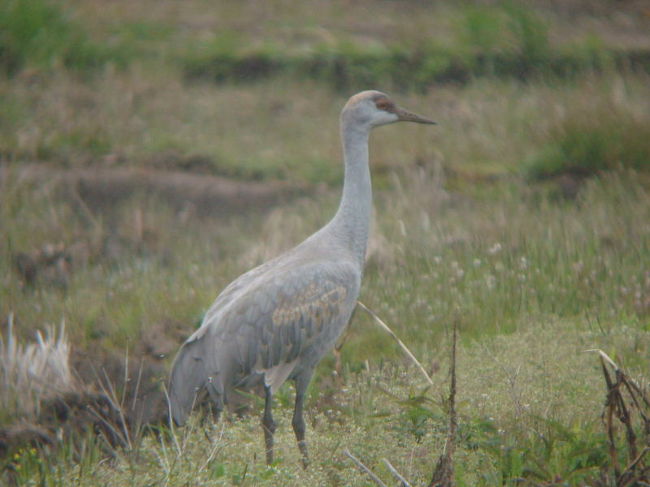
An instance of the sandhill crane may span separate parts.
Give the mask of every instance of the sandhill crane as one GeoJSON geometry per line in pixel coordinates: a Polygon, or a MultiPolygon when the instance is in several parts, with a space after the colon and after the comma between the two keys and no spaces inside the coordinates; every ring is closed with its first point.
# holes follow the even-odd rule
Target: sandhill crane
{"type": "Polygon", "coordinates": [[[308,463],[303,406],[307,387],[317,364],[332,347],[347,325],[355,306],[360,289],[368,237],[372,203],[368,148],[369,135],[372,128],[400,121],[430,124],[434,122],[396,106],[386,94],[376,91],[364,91],[351,97],[341,112],[340,121],[345,170],[342,198],[338,210],[330,222],[293,249],[247,272],[228,285],[209,308],[200,327],[183,344],[173,364],[169,388],[170,407],[174,421],[181,425],[186,421],[198,392],[206,388],[219,414],[235,389],[247,389],[262,385],[265,392],[265,405],[262,420],[265,442],[267,463],[273,462],[273,435],[276,427],[272,415],[272,396],[287,379],[295,381],[295,405],[292,424],[304,466],[308,463]]]}

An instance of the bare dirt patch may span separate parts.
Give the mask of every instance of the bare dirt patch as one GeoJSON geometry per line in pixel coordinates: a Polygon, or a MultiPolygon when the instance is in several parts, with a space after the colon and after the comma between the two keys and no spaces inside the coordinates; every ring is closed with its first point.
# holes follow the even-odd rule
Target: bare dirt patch
{"type": "Polygon", "coordinates": [[[83,168],[62,168],[40,163],[23,163],[0,166],[0,188],[12,182],[48,185],[59,185],[63,190],[79,196],[89,207],[100,209],[109,208],[120,201],[141,193],[157,195],[169,205],[179,210],[195,212],[200,215],[227,215],[244,211],[260,211],[288,201],[307,192],[308,187],[281,181],[255,182],[238,181],[216,176],[175,171],[147,169],[91,167],[83,168]]]}

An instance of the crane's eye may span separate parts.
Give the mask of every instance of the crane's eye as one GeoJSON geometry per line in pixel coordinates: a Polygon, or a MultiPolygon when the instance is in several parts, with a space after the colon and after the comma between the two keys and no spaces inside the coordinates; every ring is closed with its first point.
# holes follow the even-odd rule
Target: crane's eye
{"type": "Polygon", "coordinates": [[[376,107],[381,110],[392,112],[394,108],[394,106],[392,102],[385,98],[382,98],[376,101],[376,107]]]}

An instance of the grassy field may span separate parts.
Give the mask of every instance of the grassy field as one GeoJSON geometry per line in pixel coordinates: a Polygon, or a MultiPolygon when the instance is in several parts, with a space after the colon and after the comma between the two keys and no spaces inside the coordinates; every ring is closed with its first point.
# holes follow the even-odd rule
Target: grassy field
{"type": "MultiPolygon", "coordinates": [[[[649,396],[650,316],[650,14],[641,1],[618,9],[597,1],[464,3],[284,1],[205,4],[201,1],[125,2],[8,0],[0,8],[0,291],[0,392],[0,483],[11,485],[372,485],[342,452],[348,449],[388,483],[392,476],[381,459],[387,458],[413,485],[427,485],[447,435],[451,327],[458,324],[456,480],[458,486],[527,485],[615,485],[614,461],[621,472],[635,457],[621,425],[612,449],[601,416],[607,392],[597,355],[586,350],[601,349],[627,370],[649,396]],[[391,326],[434,378],[431,387],[393,341],[359,309],[341,350],[341,375],[333,374],[334,356],[325,358],[310,389],[307,417],[312,466],[303,471],[291,429],[292,391],[286,384],[276,396],[277,461],[266,467],[256,399],[251,413],[215,424],[198,416],[183,430],[131,430],[125,447],[115,445],[106,429],[59,417],[55,424],[46,417],[56,392],[43,381],[72,392],[101,393],[109,381],[115,388],[114,398],[126,415],[134,382],[159,399],[175,350],[197,325],[219,290],[242,272],[290,247],[328,221],[337,206],[342,175],[337,116],[347,97],[360,88],[389,89],[398,103],[439,122],[438,127],[392,126],[379,129],[371,139],[375,213],[361,300],[391,326]],[[61,179],[88,170],[162,175],[173,192],[179,171],[209,178],[298,189],[281,203],[205,208],[192,195],[171,199],[158,192],[105,186],[120,196],[115,204],[98,197],[102,184],[65,184],[61,179]],[[35,331],[64,327],[74,377],[48,375],[24,349],[11,348],[8,325],[20,347],[34,342],[35,331]],[[56,442],[35,441],[20,426],[30,425],[56,442]]],[[[635,407],[631,408],[640,454],[650,443],[635,407]]],[[[642,455],[635,472],[650,464],[642,455]]]]}

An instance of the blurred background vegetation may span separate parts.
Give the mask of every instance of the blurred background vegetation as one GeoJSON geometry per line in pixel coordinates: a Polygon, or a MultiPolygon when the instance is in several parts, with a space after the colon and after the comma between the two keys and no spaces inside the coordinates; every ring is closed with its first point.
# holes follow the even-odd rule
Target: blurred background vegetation
{"type": "MultiPolygon", "coordinates": [[[[1,480],[59,486],[76,477],[85,485],[184,485],[188,482],[267,485],[358,485],[364,481],[340,453],[349,447],[382,474],[384,456],[415,481],[425,482],[444,441],[447,356],[451,322],[460,323],[458,485],[595,485],[610,459],[599,418],[604,395],[596,360],[583,350],[602,347],[645,381],[650,349],[650,8],[643,0],[485,1],[339,0],[210,2],[202,1],[3,0],[0,9],[0,324],[13,320],[16,340],[32,341],[35,331],[64,323],[79,381],[95,389],[98,376],[110,376],[119,394],[128,389],[123,358],[146,365],[152,389],[160,390],[174,353],[197,324],[219,290],[240,273],[295,244],[327,221],[337,205],[342,174],[337,117],[347,97],[362,89],[386,90],[402,105],[440,122],[435,128],[393,126],[379,130],[370,141],[376,213],[362,300],[384,318],[431,370],[437,385],[428,389],[389,339],[358,312],[342,350],[342,379],[332,379],[333,357],[324,362],[310,396],[310,438],[315,464],[308,473],[300,470],[289,427],[290,387],[279,392],[281,459],[271,468],[264,467],[256,416],[208,427],[209,439],[199,429],[186,432],[183,454],[178,457],[150,436],[128,451],[112,451],[114,462],[96,463],[105,452],[100,440],[87,438],[33,451],[10,441],[7,429],[0,431],[1,480]]],[[[20,391],[8,385],[7,349],[5,353],[2,423],[9,428],[19,420],[38,425],[38,409],[21,409],[20,391]]]]}

